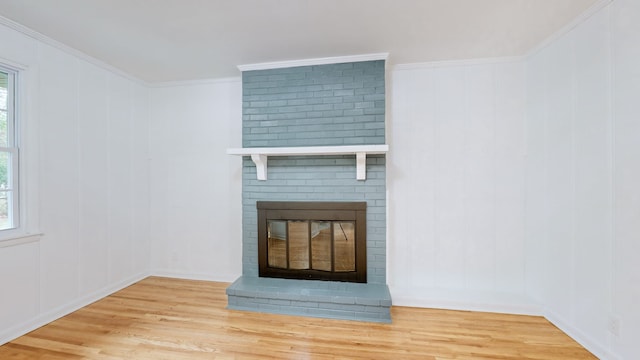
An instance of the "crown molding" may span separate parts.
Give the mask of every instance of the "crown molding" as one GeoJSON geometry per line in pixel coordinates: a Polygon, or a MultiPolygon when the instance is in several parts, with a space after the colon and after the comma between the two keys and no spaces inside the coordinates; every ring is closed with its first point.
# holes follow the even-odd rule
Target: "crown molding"
{"type": "Polygon", "coordinates": [[[207,85],[211,85],[229,83],[240,83],[243,79],[240,77],[228,77],[224,78],[220,78],[200,79],[192,80],[178,81],[156,82],[147,84],[148,87],[153,88],[160,88],[175,87],[188,86],[207,85]]]}
{"type": "Polygon", "coordinates": [[[412,70],[427,69],[431,68],[450,67],[472,66],[477,65],[497,64],[504,63],[520,62],[525,60],[525,57],[521,56],[514,56],[510,57],[483,58],[473,59],[449,60],[418,63],[397,64],[393,66],[393,71],[412,70]]]}
{"type": "Polygon", "coordinates": [[[379,60],[387,60],[389,56],[389,53],[375,53],[373,54],[351,55],[347,56],[329,57],[309,59],[293,60],[274,62],[240,65],[237,66],[240,71],[244,71],[263,70],[284,68],[304,66],[333,64],[353,62],[357,62],[379,60]]]}
{"type": "Polygon", "coordinates": [[[101,68],[139,84],[144,86],[148,86],[148,83],[130,74],[125,72],[120,69],[108,64],[89,55],[76,49],[66,45],[32,29],[0,15],[0,24],[40,42],[49,45],[80,59],[88,62],[101,68]]]}

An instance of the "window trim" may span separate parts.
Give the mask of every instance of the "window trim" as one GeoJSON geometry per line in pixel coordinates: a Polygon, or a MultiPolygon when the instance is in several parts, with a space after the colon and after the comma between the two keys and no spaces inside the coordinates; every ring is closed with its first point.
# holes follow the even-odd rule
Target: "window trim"
{"type": "MultiPolygon", "coordinates": [[[[12,177],[11,184],[13,198],[12,205],[12,212],[14,227],[8,229],[0,230],[0,247],[17,245],[21,243],[37,241],[41,234],[37,231],[32,232],[28,230],[25,220],[26,210],[25,198],[23,191],[25,182],[23,169],[24,165],[19,146],[22,144],[23,136],[21,132],[23,118],[22,103],[21,99],[25,94],[24,89],[25,79],[24,75],[26,67],[18,65],[4,59],[0,58],[0,71],[10,74],[8,87],[11,88],[9,101],[7,112],[12,114],[13,118],[10,125],[13,133],[6,147],[1,147],[0,150],[6,151],[11,153],[12,166],[11,173],[12,177]]],[[[7,129],[9,132],[9,123],[7,129]]]]}

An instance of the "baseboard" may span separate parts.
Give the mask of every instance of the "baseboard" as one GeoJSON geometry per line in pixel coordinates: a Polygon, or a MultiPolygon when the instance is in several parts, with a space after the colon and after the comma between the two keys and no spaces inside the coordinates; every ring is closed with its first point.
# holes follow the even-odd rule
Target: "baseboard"
{"type": "Polygon", "coordinates": [[[241,276],[241,274],[233,273],[214,274],[202,273],[184,272],[172,270],[155,269],[151,272],[151,276],[155,276],[172,278],[190,280],[202,280],[207,281],[220,282],[231,283],[241,276]]]}
{"type": "Polygon", "coordinates": [[[540,316],[542,315],[540,307],[530,299],[522,295],[507,293],[499,293],[478,291],[454,290],[434,288],[416,289],[409,289],[393,286],[389,286],[394,306],[403,306],[454,310],[488,312],[511,314],[540,316]]]}
{"type": "Polygon", "coordinates": [[[4,330],[0,331],[0,346],[30,332],[49,323],[92,303],[116,292],[137,282],[149,276],[147,272],[137,274],[119,282],[88,294],[70,303],[39,315],[28,321],[4,330]]]}
{"type": "Polygon", "coordinates": [[[600,359],[605,360],[618,360],[622,359],[618,355],[614,354],[607,350],[599,343],[589,337],[566,321],[560,316],[548,309],[543,309],[543,316],[550,322],[557,327],[600,359]]]}

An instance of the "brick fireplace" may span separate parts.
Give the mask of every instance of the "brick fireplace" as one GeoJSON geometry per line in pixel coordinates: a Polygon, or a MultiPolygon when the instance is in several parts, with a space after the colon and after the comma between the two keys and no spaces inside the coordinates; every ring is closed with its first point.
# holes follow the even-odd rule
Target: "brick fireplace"
{"type": "MultiPolygon", "coordinates": [[[[253,310],[292,314],[374,321],[390,321],[389,311],[391,300],[386,283],[386,164],[384,155],[366,155],[366,179],[358,180],[356,176],[357,157],[353,155],[323,155],[270,156],[265,162],[268,173],[264,180],[259,180],[259,163],[247,155],[243,159],[243,276],[227,289],[230,309],[253,310]],[[366,209],[366,274],[363,283],[351,283],[311,280],[273,279],[260,276],[258,240],[259,229],[267,225],[258,223],[257,202],[303,202],[360,202],[366,209]]],[[[273,148],[381,145],[385,143],[385,60],[369,60],[243,71],[243,148],[273,148]]]]}

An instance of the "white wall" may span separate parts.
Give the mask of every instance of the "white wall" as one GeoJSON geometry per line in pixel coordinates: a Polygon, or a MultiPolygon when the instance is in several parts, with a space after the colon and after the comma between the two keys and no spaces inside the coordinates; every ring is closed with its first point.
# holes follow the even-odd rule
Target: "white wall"
{"type": "Polygon", "coordinates": [[[640,185],[640,119],[640,45],[640,2],[632,0],[617,0],[613,3],[611,11],[612,47],[614,56],[613,67],[613,140],[613,213],[614,235],[612,246],[612,295],[611,306],[612,316],[620,321],[620,336],[612,339],[611,347],[624,359],[640,358],[640,298],[640,267],[637,262],[640,252],[640,185]]]}
{"type": "Polygon", "coordinates": [[[403,305],[471,309],[512,312],[535,312],[535,307],[525,298],[524,275],[524,134],[525,78],[524,65],[521,59],[496,61],[458,62],[428,66],[398,66],[392,73],[387,135],[391,150],[388,155],[389,224],[388,241],[389,283],[395,304],[403,305]]]}
{"type": "Polygon", "coordinates": [[[22,191],[28,207],[26,220],[30,231],[43,232],[42,236],[30,238],[37,241],[0,247],[0,344],[106,295],[145,276],[149,270],[147,125],[148,89],[144,86],[4,26],[0,26],[1,59],[25,67],[22,100],[22,132],[25,137],[21,151],[25,181],[22,191]]]}
{"type": "Polygon", "coordinates": [[[634,258],[640,252],[640,193],[637,189],[640,182],[640,127],[638,105],[640,91],[640,26],[637,21],[640,16],[640,7],[636,1],[617,0],[568,33],[528,58],[527,65],[528,112],[527,121],[528,136],[526,238],[528,293],[545,307],[545,316],[602,358],[634,359],[640,357],[639,336],[640,273],[634,258]]]}
{"type": "Polygon", "coordinates": [[[529,107],[528,126],[529,130],[528,153],[532,160],[528,169],[530,175],[528,219],[532,221],[527,228],[528,266],[531,270],[530,294],[545,306],[546,315],[567,330],[585,340],[607,339],[607,315],[609,310],[611,266],[610,255],[611,239],[611,119],[609,111],[610,95],[610,53],[608,49],[607,16],[605,10],[530,58],[528,63],[529,107]]]}
{"type": "Polygon", "coordinates": [[[151,124],[150,128],[151,180],[151,220],[153,224],[151,235],[154,243],[152,254],[152,269],[154,274],[231,282],[242,274],[241,197],[241,157],[226,155],[226,149],[230,147],[241,147],[242,126],[241,119],[241,81],[237,79],[185,84],[169,84],[151,89],[151,124]]]}

